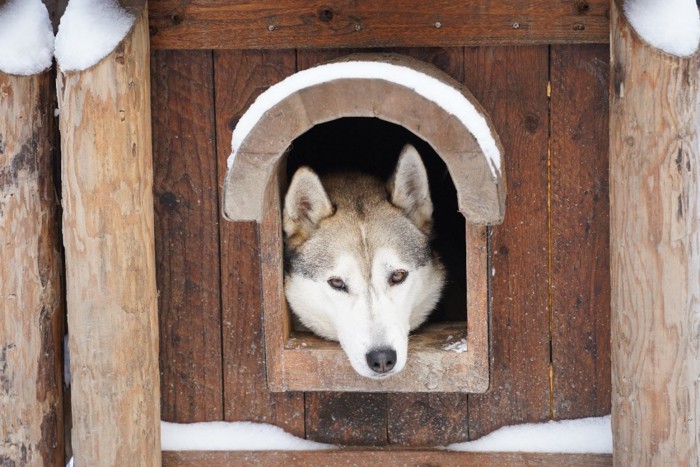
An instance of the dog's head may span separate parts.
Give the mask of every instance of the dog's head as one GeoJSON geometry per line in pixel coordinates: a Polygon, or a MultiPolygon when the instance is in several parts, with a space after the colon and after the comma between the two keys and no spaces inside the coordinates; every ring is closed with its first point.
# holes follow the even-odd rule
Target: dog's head
{"type": "Polygon", "coordinates": [[[406,364],[409,332],[423,323],[439,299],[444,280],[444,269],[430,248],[433,210],[426,172],[419,155],[412,146],[406,146],[400,156],[393,175],[387,184],[371,177],[355,174],[334,175],[321,180],[311,169],[302,167],[294,174],[285,198],[283,221],[286,253],[285,294],[292,309],[304,325],[320,336],[339,341],[355,370],[362,376],[379,378],[400,372],[406,364]]]}

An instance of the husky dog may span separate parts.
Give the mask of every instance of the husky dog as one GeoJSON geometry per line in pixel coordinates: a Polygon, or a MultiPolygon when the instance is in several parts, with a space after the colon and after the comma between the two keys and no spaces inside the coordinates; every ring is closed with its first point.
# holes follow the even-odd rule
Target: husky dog
{"type": "Polygon", "coordinates": [[[402,151],[393,174],[387,184],[371,176],[352,173],[335,174],[321,179],[309,167],[301,167],[294,174],[284,201],[283,225],[285,236],[285,292],[288,302],[302,324],[321,337],[339,342],[356,372],[365,377],[380,378],[400,372],[406,364],[409,332],[423,323],[438,302],[445,279],[444,267],[430,248],[433,209],[425,168],[416,149],[408,144],[402,151]]]}

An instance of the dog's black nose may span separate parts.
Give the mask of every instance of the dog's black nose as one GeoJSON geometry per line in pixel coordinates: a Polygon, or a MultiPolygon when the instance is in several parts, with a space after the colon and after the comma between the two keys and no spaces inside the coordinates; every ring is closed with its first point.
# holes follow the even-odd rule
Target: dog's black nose
{"type": "Polygon", "coordinates": [[[380,349],[372,350],[366,354],[366,360],[369,367],[376,373],[387,373],[396,365],[396,351],[389,348],[382,348],[380,349]]]}

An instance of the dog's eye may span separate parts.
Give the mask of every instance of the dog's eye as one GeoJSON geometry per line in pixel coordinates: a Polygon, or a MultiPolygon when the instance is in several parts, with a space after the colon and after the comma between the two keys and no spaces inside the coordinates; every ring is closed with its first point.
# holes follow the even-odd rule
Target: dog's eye
{"type": "Polygon", "coordinates": [[[396,270],[390,275],[389,280],[389,284],[392,285],[396,285],[400,284],[405,281],[408,275],[408,272],[404,270],[396,270]]]}
{"type": "Polygon", "coordinates": [[[327,282],[333,289],[341,291],[347,291],[347,286],[343,280],[337,277],[331,277],[327,282]]]}

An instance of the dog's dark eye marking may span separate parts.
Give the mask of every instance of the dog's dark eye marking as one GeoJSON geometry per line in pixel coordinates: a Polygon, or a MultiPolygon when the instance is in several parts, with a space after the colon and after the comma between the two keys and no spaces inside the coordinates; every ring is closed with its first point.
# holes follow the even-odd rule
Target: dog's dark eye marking
{"type": "Polygon", "coordinates": [[[340,291],[347,292],[347,286],[343,280],[337,277],[332,277],[326,282],[334,289],[340,291]]]}
{"type": "Polygon", "coordinates": [[[393,286],[393,285],[397,285],[403,283],[406,279],[408,275],[408,271],[402,270],[397,270],[392,272],[392,273],[389,277],[389,284],[393,286]]]}

